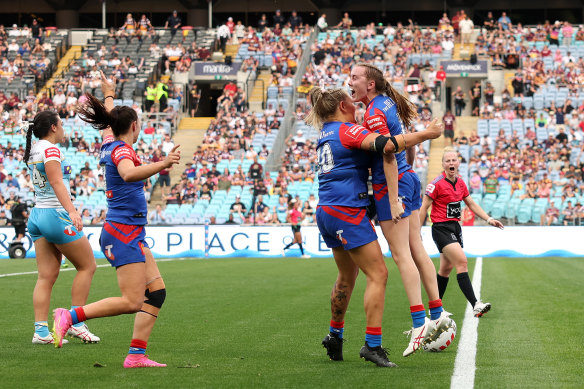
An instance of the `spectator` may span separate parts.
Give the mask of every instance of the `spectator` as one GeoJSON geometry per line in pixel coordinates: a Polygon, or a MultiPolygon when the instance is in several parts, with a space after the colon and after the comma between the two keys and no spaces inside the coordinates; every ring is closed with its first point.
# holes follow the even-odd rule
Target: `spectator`
{"type": "Polygon", "coordinates": [[[228,215],[228,219],[227,219],[224,224],[227,225],[234,225],[238,224],[234,219],[233,213],[231,213],[228,215]]]}
{"type": "Polygon", "coordinates": [[[456,91],[452,92],[452,96],[454,100],[455,110],[455,115],[457,116],[461,116],[466,104],[464,100],[464,93],[461,86],[457,86],[456,91]]]}
{"type": "Polygon", "coordinates": [[[224,53],[225,53],[227,40],[228,41],[231,37],[232,35],[230,30],[226,23],[223,23],[217,30],[217,39],[219,43],[219,49],[224,53]]]}
{"type": "Polygon", "coordinates": [[[511,26],[512,26],[510,18],[507,16],[506,12],[502,12],[502,14],[500,18],[499,17],[498,22],[502,29],[506,31],[509,30],[510,30],[511,26]]]}
{"type": "Polygon", "coordinates": [[[498,193],[499,185],[499,181],[496,177],[495,173],[491,173],[488,177],[484,182],[483,184],[484,188],[484,193],[487,194],[496,194],[498,193]]]}
{"type": "Polygon", "coordinates": [[[461,34],[461,43],[463,46],[470,43],[474,27],[474,24],[472,20],[466,15],[459,23],[459,27],[461,34]]]}
{"type": "Polygon", "coordinates": [[[297,28],[301,28],[303,24],[303,22],[302,17],[299,16],[295,10],[293,10],[290,17],[288,23],[289,21],[290,26],[292,29],[293,30],[297,28]]]}
{"type": "Polygon", "coordinates": [[[350,29],[352,26],[352,20],[349,16],[349,12],[345,12],[343,17],[342,19],[337,26],[345,29],[350,29]]]}
{"type": "Polygon", "coordinates": [[[575,209],[572,205],[572,201],[568,201],[567,204],[562,211],[563,219],[563,225],[565,226],[572,225],[574,224],[574,220],[576,216],[575,209]]]}
{"type": "Polygon", "coordinates": [[[444,124],[444,135],[447,147],[448,146],[452,146],[453,142],[455,128],[456,120],[455,116],[452,114],[451,110],[447,110],[446,114],[443,116],[442,120],[444,124]]]}
{"type": "Polygon", "coordinates": [[[278,23],[281,27],[282,26],[285,24],[285,20],[279,9],[277,10],[276,10],[275,14],[273,17],[273,21],[272,26],[275,27],[278,23]]]}
{"type": "Polygon", "coordinates": [[[463,227],[464,226],[474,226],[475,216],[474,212],[467,206],[466,205],[463,209],[461,219],[463,227]]]}
{"type": "Polygon", "coordinates": [[[174,36],[179,27],[180,28],[182,24],[182,21],[178,14],[176,10],[173,10],[172,15],[169,16],[165,24],[165,29],[166,29],[170,27],[171,31],[171,37],[175,37],[174,36]]]}

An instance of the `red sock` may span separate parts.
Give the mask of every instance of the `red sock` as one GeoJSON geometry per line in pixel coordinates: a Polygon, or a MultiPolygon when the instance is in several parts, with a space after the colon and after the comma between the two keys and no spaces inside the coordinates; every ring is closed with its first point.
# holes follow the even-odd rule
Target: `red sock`
{"type": "Polygon", "coordinates": [[[441,307],[442,305],[442,300],[440,299],[436,299],[438,300],[429,301],[428,304],[430,309],[435,308],[441,307]]]}
{"type": "Polygon", "coordinates": [[[423,304],[419,304],[421,305],[410,306],[410,310],[411,312],[415,312],[424,311],[424,307],[423,304]]]}
{"type": "Polygon", "coordinates": [[[375,335],[382,335],[382,328],[380,327],[366,327],[366,334],[375,335]]]}
{"type": "Polygon", "coordinates": [[[83,307],[78,307],[74,309],[77,316],[78,322],[83,322],[87,320],[83,307]]]}
{"type": "Polygon", "coordinates": [[[330,322],[330,326],[334,328],[339,329],[344,328],[344,321],[340,322],[338,322],[331,320],[330,322]]]}

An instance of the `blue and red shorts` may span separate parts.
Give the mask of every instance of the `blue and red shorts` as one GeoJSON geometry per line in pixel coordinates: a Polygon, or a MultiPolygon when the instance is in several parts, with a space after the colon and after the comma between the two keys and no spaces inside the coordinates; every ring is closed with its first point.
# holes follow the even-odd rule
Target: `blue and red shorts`
{"type": "MultiPolygon", "coordinates": [[[[411,169],[400,174],[398,178],[398,196],[401,200],[405,211],[402,217],[406,217],[410,216],[412,212],[420,209],[422,204],[421,193],[421,183],[416,173],[411,169]]],[[[388,195],[387,182],[379,184],[372,183],[378,220],[383,221],[392,219],[388,195]]]]}
{"type": "Polygon", "coordinates": [[[145,262],[144,248],[148,248],[145,238],[145,230],[144,226],[128,225],[110,221],[106,221],[103,227],[100,238],[100,245],[102,251],[112,266],[117,268],[127,264],[145,262]]]}
{"type": "Polygon", "coordinates": [[[377,240],[377,235],[374,227],[367,215],[366,208],[361,208],[338,206],[323,206],[317,206],[316,215],[317,224],[324,241],[329,248],[335,248],[341,246],[347,250],[362,246],[371,242],[377,240]]]}

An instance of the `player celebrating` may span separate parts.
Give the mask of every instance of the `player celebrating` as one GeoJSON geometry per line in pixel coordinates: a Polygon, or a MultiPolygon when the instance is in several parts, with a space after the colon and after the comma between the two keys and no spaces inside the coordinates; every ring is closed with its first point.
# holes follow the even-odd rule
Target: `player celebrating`
{"type": "Polygon", "coordinates": [[[355,124],[355,107],[351,99],[343,89],[322,90],[316,86],[309,92],[313,107],[306,122],[321,131],[317,147],[319,170],[319,203],[316,213],[317,224],[325,242],[332,251],[338,270],[338,276],[331,294],[331,313],[330,332],[322,342],[332,360],[343,360],[342,347],[345,315],[359,270],[366,274],[367,284],[364,299],[367,322],[365,343],[360,352],[361,357],[383,367],[396,367],[388,358],[386,350],[382,348],[382,332],[381,328],[387,279],[387,270],[374,228],[366,214],[366,208],[368,204],[367,187],[368,171],[371,155],[363,150],[368,150],[384,155],[387,161],[390,153],[404,150],[406,142],[416,144],[439,136],[441,131],[436,127],[424,132],[409,134],[399,138],[382,136],[370,132],[365,128],[355,124]]]}
{"type": "MultiPolygon", "coordinates": [[[[33,294],[33,302],[35,318],[35,332],[32,340],[32,344],[54,344],[53,336],[49,333],[47,320],[49,311],[52,288],[58,277],[62,254],[69,258],[77,270],[72,287],[72,308],[85,304],[96,268],[93,252],[87,238],[82,231],[83,226],[81,216],[75,208],[70,197],[69,177],[71,173],[71,166],[56,145],[66,139],[61,119],[55,111],[42,111],[36,115],[32,124],[28,127],[24,160],[27,164],[32,178],[35,194],[35,205],[31,212],[28,223],[28,229],[35,246],[38,277],[33,294]],[[31,147],[33,133],[40,140],[31,147]]],[[[86,342],[99,342],[100,338],[91,333],[82,320],[69,328],[68,334],[79,338],[86,342]]]]}
{"type": "Polygon", "coordinates": [[[178,145],[171,150],[165,160],[143,166],[131,146],[137,141],[141,126],[135,111],[129,107],[112,107],[115,90],[115,82],[109,82],[101,72],[103,94],[107,105],[103,104],[93,96],[86,95],[88,102],[78,109],[83,120],[105,132],[100,155],[100,165],[104,167],[106,180],[106,195],[108,203],[108,210],[100,238],[101,248],[111,265],[115,267],[122,297],[113,297],[70,310],[56,309],[54,313],[55,320],[54,333],[57,348],[61,346],[62,337],[71,324],[88,319],[131,313],[136,313],[133,334],[129,352],[123,364],[124,368],[151,367],[163,367],[167,365],[150,360],[145,354],[147,343],[166,295],[165,285],[151,252],[146,244],[144,226],[147,222],[147,204],[144,196],[143,181],[164,169],[180,162],[180,153],[177,149],[178,145]]]}
{"type": "MultiPolygon", "coordinates": [[[[402,354],[406,357],[419,350],[423,343],[436,334],[435,328],[443,332],[450,324],[449,313],[444,311],[439,296],[434,266],[424,249],[421,239],[418,212],[421,205],[421,185],[419,179],[406,159],[406,152],[402,151],[396,155],[386,175],[384,171],[384,162],[378,157],[373,159],[372,172],[372,181],[378,220],[391,251],[393,259],[398,267],[410,306],[413,328],[406,333],[411,335],[409,344],[402,354]],[[421,296],[420,274],[428,296],[431,318],[436,326],[427,318],[421,296]],[[403,215],[396,214],[395,208],[404,210],[403,215]]],[[[373,65],[361,63],[352,68],[349,84],[351,88],[353,101],[361,102],[367,105],[363,125],[371,131],[400,138],[405,136],[406,130],[416,116],[416,110],[406,97],[402,96],[385,80],[381,71],[373,65]]],[[[435,118],[429,127],[441,131],[443,126],[435,118]]],[[[414,145],[407,142],[410,151],[415,151],[414,145]]]]}
{"type": "Polygon", "coordinates": [[[299,210],[300,202],[293,198],[288,205],[287,222],[291,224],[292,231],[294,237],[292,242],[282,249],[282,255],[285,256],[285,252],[288,248],[294,244],[298,244],[300,249],[302,258],[309,258],[310,256],[305,254],[302,243],[302,236],[300,231],[301,227],[301,222],[303,218],[302,214],[299,210]]]}
{"type": "Polygon", "coordinates": [[[451,148],[447,148],[444,152],[442,162],[444,172],[428,184],[420,213],[420,223],[427,213],[428,207],[432,205],[430,217],[432,222],[432,237],[440,253],[440,268],[437,276],[440,299],[444,295],[452,269],[456,266],[458,284],[464,295],[472,306],[476,317],[480,317],[491,309],[491,304],[477,301],[468,273],[467,259],[463,250],[462,231],[459,223],[461,216],[461,206],[460,201],[464,201],[469,208],[479,217],[487,221],[489,225],[502,229],[505,228],[501,222],[492,218],[477,204],[473,200],[469,194],[467,186],[458,174],[460,163],[457,152],[451,148]]]}

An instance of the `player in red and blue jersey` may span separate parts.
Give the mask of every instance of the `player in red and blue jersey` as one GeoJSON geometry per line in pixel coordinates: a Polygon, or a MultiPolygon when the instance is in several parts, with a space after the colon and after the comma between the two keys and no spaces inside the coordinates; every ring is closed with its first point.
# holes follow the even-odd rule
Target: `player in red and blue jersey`
{"type": "MultiPolygon", "coordinates": [[[[406,357],[419,350],[421,346],[437,333],[452,325],[449,313],[444,311],[439,297],[434,265],[425,251],[421,239],[418,212],[421,205],[421,185],[419,179],[409,163],[405,150],[395,154],[395,159],[388,169],[383,167],[383,161],[378,157],[374,158],[372,166],[372,183],[378,220],[390,248],[394,261],[398,267],[409,302],[413,325],[409,345],[402,354],[406,357]],[[427,319],[421,295],[420,278],[422,278],[429,300],[431,320],[427,319]],[[396,217],[395,209],[403,209],[403,215],[396,217]]],[[[415,108],[408,99],[397,92],[385,79],[382,72],[374,66],[367,64],[357,64],[352,70],[349,85],[351,89],[353,101],[364,103],[367,106],[363,125],[371,131],[400,138],[405,136],[406,130],[417,115],[415,108]]],[[[443,125],[435,119],[429,126],[442,129],[443,125]]],[[[413,144],[407,142],[409,152],[414,151],[413,144]]]]}
{"type": "Polygon", "coordinates": [[[140,131],[140,122],[135,111],[129,107],[114,107],[115,81],[108,81],[102,72],[102,90],[105,97],[105,105],[91,95],[86,95],[87,103],[79,108],[79,113],[82,119],[97,128],[104,131],[100,163],[105,170],[108,211],[100,239],[101,248],[111,265],[115,267],[122,296],[108,298],[69,311],[65,309],[56,309],[54,314],[55,320],[54,335],[57,347],[61,347],[61,339],[69,327],[76,322],[99,317],[114,316],[127,313],[136,313],[133,335],[128,354],[123,364],[124,368],[153,367],[162,367],[167,366],[149,359],[145,354],[148,340],[166,296],[165,285],[152,254],[145,241],[144,227],[147,222],[147,207],[143,189],[143,181],[164,169],[180,162],[180,153],[175,146],[164,161],[143,165],[131,146],[137,141],[140,131]]]}
{"type": "Polygon", "coordinates": [[[331,320],[328,334],[322,342],[331,360],[343,360],[342,343],[344,328],[344,318],[359,270],[366,274],[365,308],[367,320],[365,343],[360,352],[361,357],[383,367],[394,367],[387,357],[387,352],[381,347],[382,339],[381,327],[387,278],[387,270],[374,227],[367,215],[366,207],[369,203],[367,192],[368,171],[372,154],[368,151],[380,153],[389,161],[389,154],[404,149],[406,141],[413,145],[440,135],[440,131],[408,134],[398,139],[373,133],[355,123],[355,107],[351,99],[343,89],[322,90],[314,87],[310,93],[312,108],[306,122],[321,131],[317,147],[319,188],[319,203],[316,213],[317,224],[323,239],[333,253],[338,269],[338,276],[331,295],[331,320]]]}
{"type": "Polygon", "coordinates": [[[437,277],[440,298],[444,295],[451,271],[456,267],[457,279],[460,289],[473,307],[474,315],[480,317],[491,309],[491,304],[478,301],[468,274],[467,259],[463,249],[462,230],[459,223],[461,216],[461,201],[465,202],[469,209],[492,226],[503,229],[503,223],[489,216],[472,198],[465,183],[458,174],[460,163],[456,150],[447,147],[444,152],[442,160],[444,171],[429,184],[427,185],[426,192],[420,212],[421,225],[431,204],[432,237],[440,253],[440,267],[437,277]]]}

